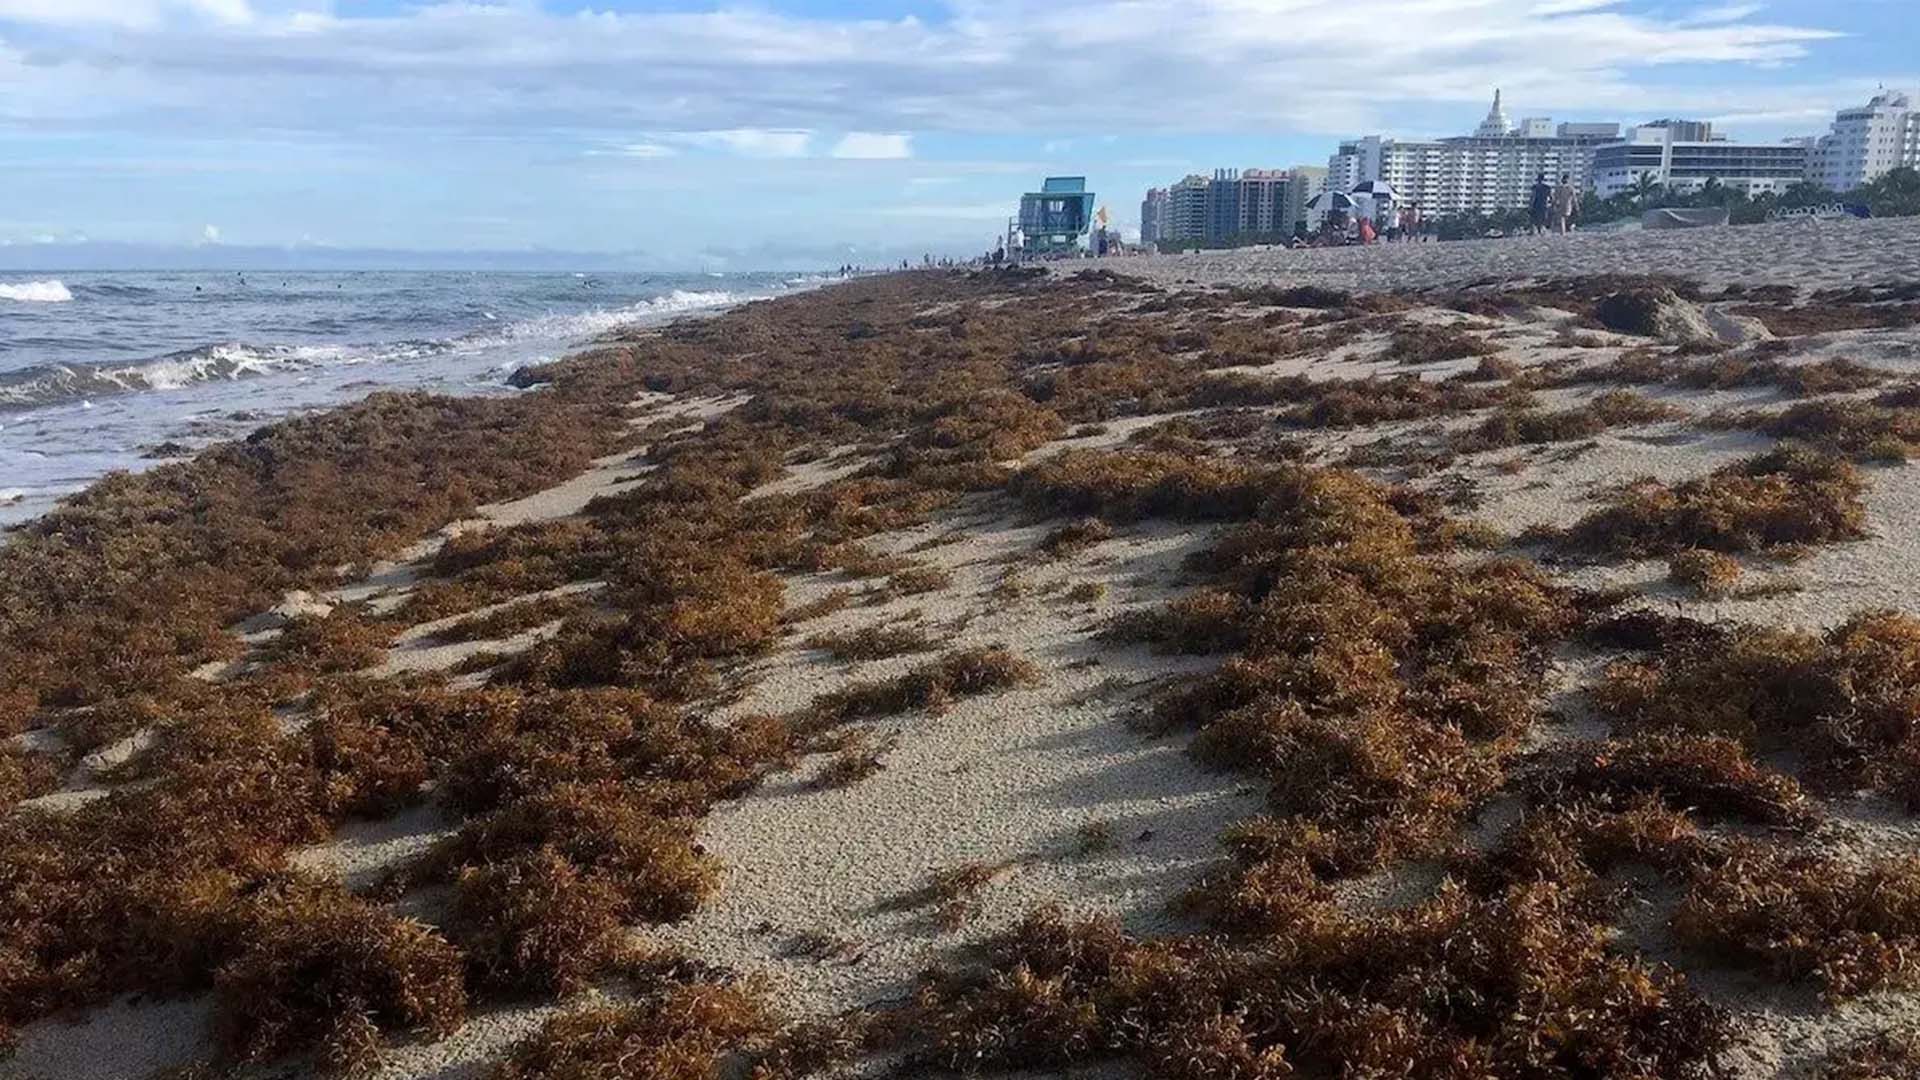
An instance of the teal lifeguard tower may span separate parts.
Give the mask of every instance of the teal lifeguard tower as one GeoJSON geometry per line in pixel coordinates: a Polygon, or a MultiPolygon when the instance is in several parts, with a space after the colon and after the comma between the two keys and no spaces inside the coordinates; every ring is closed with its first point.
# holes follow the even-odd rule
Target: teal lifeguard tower
{"type": "Polygon", "coordinates": [[[1095,194],[1087,191],[1085,177],[1046,177],[1040,191],[1023,194],[1020,201],[1019,226],[1023,239],[1023,253],[1029,256],[1042,256],[1076,253],[1082,249],[1091,228],[1095,209],[1095,194]]]}

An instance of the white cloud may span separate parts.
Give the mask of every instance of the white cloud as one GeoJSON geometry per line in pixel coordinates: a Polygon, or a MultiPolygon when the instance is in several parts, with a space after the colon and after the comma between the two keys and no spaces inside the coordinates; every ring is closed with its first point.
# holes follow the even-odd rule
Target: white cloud
{"type": "Polygon", "coordinates": [[[911,134],[896,133],[849,132],[838,141],[830,153],[832,157],[850,159],[907,159],[913,157],[911,134]]]}
{"type": "Polygon", "coordinates": [[[730,129],[673,133],[661,137],[685,142],[695,146],[720,150],[744,157],[761,158],[794,158],[806,156],[812,139],[812,132],[804,130],[778,130],[753,128],[730,129]]]}
{"type": "Polygon", "coordinates": [[[201,242],[208,245],[219,244],[221,240],[221,230],[217,225],[208,224],[202,229],[201,242]]]}
{"type": "Polygon", "coordinates": [[[589,156],[604,156],[647,159],[667,158],[677,156],[679,151],[673,147],[654,142],[641,142],[624,144],[607,148],[588,150],[589,156]]]}
{"type": "Polygon", "coordinates": [[[873,212],[884,217],[1004,222],[1011,212],[1012,203],[1006,200],[973,204],[910,204],[879,208],[873,212]]]}
{"type": "Polygon", "coordinates": [[[229,23],[242,23],[252,20],[254,13],[248,0],[0,0],[0,20],[42,24],[100,24],[117,27],[138,28],[151,27],[171,17],[201,17],[229,23]]]}
{"type": "Polygon", "coordinates": [[[1770,111],[1853,81],[1795,79],[1786,71],[1762,81],[1716,79],[1715,65],[1790,65],[1832,33],[1771,20],[1736,0],[1689,11],[1634,10],[1608,0],[1359,0],[1317,5],[1228,0],[949,0],[951,19],[796,18],[747,4],[703,12],[545,11],[538,4],[436,0],[380,17],[289,12],[316,0],[0,0],[0,16],[39,22],[31,65],[0,65],[0,115],[199,132],[409,130],[545,135],[561,127],[602,139],[633,131],[691,133],[674,140],[649,134],[647,142],[771,159],[815,154],[812,131],[849,132],[834,149],[910,150],[902,132],[1238,131],[1343,134],[1390,127],[1409,106],[1478,108],[1495,84],[1529,112],[1770,111]],[[1059,41],[1074,41],[1073,55],[1099,62],[1060,62],[1059,41]]]}

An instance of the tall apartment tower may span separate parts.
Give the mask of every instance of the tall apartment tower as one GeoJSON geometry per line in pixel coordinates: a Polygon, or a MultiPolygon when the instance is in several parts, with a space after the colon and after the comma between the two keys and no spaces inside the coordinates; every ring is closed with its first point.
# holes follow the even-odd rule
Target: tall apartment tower
{"type": "Polygon", "coordinates": [[[1141,204],[1140,223],[1140,242],[1144,245],[1152,245],[1166,237],[1165,229],[1168,199],[1168,190],[1164,188],[1155,188],[1148,191],[1141,204]]]}
{"type": "Polygon", "coordinates": [[[1291,233],[1307,216],[1305,204],[1318,180],[1317,170],[1306,172],[1271,169],[1217,169],[1212,176],[1190,175],[1164,189],[1150,189],[1142,205],[1143,239],[1149,218],[1153,220],[1155,241],[1203,243],[1236,242],[1236,238],[1275,237],[1291,233]]]}
{"type": "Polygon", "coordinates": [[[1817,185],[1839,192],[1854,190],[1901,166],[1920,167],[1920,110],[1915,109],[1906,93],[1881,91],[1864,106],[1839,110],[1829,133],[1815,141],[1808,154],[1806,178],[1817,185]]]}

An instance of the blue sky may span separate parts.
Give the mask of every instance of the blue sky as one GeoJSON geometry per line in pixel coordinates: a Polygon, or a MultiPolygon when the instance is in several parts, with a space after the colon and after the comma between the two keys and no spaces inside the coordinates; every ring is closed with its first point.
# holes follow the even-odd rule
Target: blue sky
{"type": "Polygon", "coordinates": [[[1020,192],[1049,172],[1085,173],[1119,222],[1133,222],[1142,190],[1200,169],[1321,163],[1340,136],[1449,134],[1472,128],[1498,84],[1513,114],[1632,121],[1670,115],[1710,117],[1741,138],[1822,132],[1836,107],[1864,100],[1879,82],[1920,89],[1920,39],[1908,0],[1752,3],[1579,0],[926,0],[801,0],[717,5],[699,0],[0,0],[0,246],[106,241],[197,249],[218,245],[630,252],[658,267],[802,266],[923,251],[969,253],[986,247],[1020,192]]]}

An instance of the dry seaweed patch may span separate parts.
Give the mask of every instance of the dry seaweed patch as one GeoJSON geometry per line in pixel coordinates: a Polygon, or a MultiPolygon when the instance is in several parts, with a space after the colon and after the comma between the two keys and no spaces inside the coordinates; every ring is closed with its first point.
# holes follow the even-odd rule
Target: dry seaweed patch
{"type": "Polygon", "coordinates": [[[1740,553],[1857,539],[1865,536],[1864,482],[1852,464],[1825,454],[1794,447],[1785,447],[1720,468],[1704,477],[1670,485],[1649,478],[1631,482],[1607,497],[1607,504],[1560,532],[1534,533],[1565,552],[1610,557],[1655,557],[1696,549],[1740,553]]]}
{"type": "Polygon", "coordinates": [[[844,722],[898,714],[917,710],[938,711],[960,698],[994,692],[1037,681],[1039,671],[1029,662],[1000,647],[976,647],[951,651],[892,679],[855,683],[817,698],[811,711],[825,721],[844,722]]]}
{"type": "Polygon", "coordinates": [[[1920,322],[1920,304],[1893,304],[1818,302],[1796,305],[1764,304],[1739,305],[1728,309],[1734,314],[1758,319],[1773,334],[1780,337],[1794,337],[1848,330],[1904,327],[1920,322]]]}
{"type": "Polygon", "coordinates": [[[1906,461],[1915,444],[1920,444],[1920,413],[1905,407],[1889,407],[1870,402],[1845,399],[1804,402],[1779,412],[1752,411],[1716,418],[1726,426],[1748,428],[1781,439],[1791,440],[1857,461],[1906,461]]]}
{"type": "Polygon", "coordinates": [[[1844,357],[1838,357],[1798,364],[1785,364],[1763,356],[1730,353],[1692,362],[1679,369],[1673,379],[1678,385],[1694,389],[1720,390],[1759,386],[1772,386],[1793,397],[1808,397],[1865,390],[1884,383],[1892,374],[1844,357]]]}
{"type": "Polygon", "coordinates": [[[817,790],[831,790],[851,786],[876,774],[884,768],[883,755],[892,748],[895,740],[887,739],[875,742],[860,731],[849,736],[829,760],[812,779],[810,786],[817,790]]]}
{"type": "Polygon", "coordinates": [[[1913,1080],[1920,1077],[1920,1032],[1913,1029],[1898,1029],[1878,1033],[1856,1041],[1834,1053],[1823,1064],[1817,1080],[1913,1080]]]}
{"type": "Polygon", "coordinates": [[[1165,453],[1074,450],[1062,453],[1018,474],[1013,489],[1036,509],[1129,521],[1150,517],[1169,517],[1179,520],[1217,520],[1247,517],[1260,502],[1269,472],[1265,469],[1229,460],[1196,460],[1165,453]]]}
{"type": "Polygon", "coordinates": [[[1526,444],[1542,444],[1591,438],[1613,427],[1646,424],[1685,415],[1680,409],[1630,391],[1612,390],[1599,394],[1583,405],[1556,411],[1523,408],[1499,410],[1478,425],[1453,437],[1449,442],[1455,453],[1474,453],[1526,444]]]}
{"type": "Polygon", "coordinates": [[[1825,785],[1862,785],[1887,792],[1918,808],[1920,805],[1920,622],[1899,613],[1870,611],[1822,635],[1767,628],[1742,629],[1723,640],[1669,648],[1652,660],[1614,665],[1593,694],[1601,711],[1634,731],[1722,734],[1758,749],[1791,748],[1807,754],[1815,778],[1825,785]]]}
{"type": "Polygon", "coordinates": [[[1114,532],[1111,526],[1097,518],[1087,518],[1052,530],[1042,538],[1038,548],[1050,558],[1067,558],[1081,553],[1113,537],[1114,532]]]}
{"type": "Polygon", "coordinates": [[[284,668],[321,674],[334,674],[359,670],[375,665],[383,659],[399,628],[393,624],[374,621],[356,608],[341,606],[324,615],[298,615],[288,620],[281,632],[266,647],[267,655],[284,668]]]}
{"type": "Polygon", "coordinates": [[[0,743],[0,812],[18,802],[45,794],[58,788],[65,770],[64,765],[52,755],[7,743],[0,743]]]}
{"type": "Polygon", "coordinates": [[[887,906],[899,910],[931,910],[935,922],[945,930],[958,930],[978,913],[978,895],[1000,878],[1014,869],[1012,861],[982,862],[975,861],[936,870],[917,888],[893,899],[887,906]]]}
{"type": "Polygon", "coordinates": [[[1246,598],[1235,593],[1216,589],[1201,589],[1156,608],[1136,609],[1122,613],[1113,620],[1105,634],[1111,640],[1130,643],[1149,643],[1170,652],[1201,655],[1236,651],[1247,644],[1252,606],[1246,598]]]}
{"type": "Polygon", "coordinates": [[[1788,852],[1755,844],[1732,844],[1722,863],[1698,877],[1673,918],[1673,935],[1684,945],[1769,970],[1789,980],[1813,980],[1829,999],[1845,999],[1880,989],[1912,988],[1920,979],[1920,859],[1906,859],[1855,867],[1817,856],[1788,852]]]}
{"type": "Polygon", "coordinates": [[[1480,358],[1473,370],[1461,373],[1453,377],[1456,381],[1467,382],[1489,382],[1513,379],[1521,373],[1521,366],[1510,360],[1494,355],[1488,355],[1480,358]]]}
{"type": "Polygon", "coordinates": [[[1717,391],[1770,388],[1796,398],[1856,392],[1884,384],[1893,373],[1842,356],[1798,363],[1785,363],[1769,354],[1791,346],[1772,341],[1737,352],[1721,352],[1702,358],[1689,358],[1680,350],[1666,350],[1645,346],[1629,349],[1606,363],[1527,373],[1529,381],[1541,387],[1609,383],[1629,385],[1671,385],[1693,390],[1717,391]]]}
{"type": "Polygon", "coordinates": [[[848,631],[838,631],[809,637],[805,643],[808,648],[820,650],[840,661],[867,661],[932,650],[937,646],[924,629],[916,625],[890,624],[864,627],[848,631]]]}
{"type": "Polygon", "coordinates": [[[715,1080],[724,1075],[727,1058],[770,1036],[772,1026],[766,1006],[751,987],[698,982],[669,987],[633,1004],[590,1006],[561,1014],[546,1023],[537,1034],[515,1046],[506,1060],[490,1072],[491,1080],[572,1080],[589,1077],[625,1077],[634,1080],[715,1080]]]}
{"type": "Polygon", "coordinates": [[[1818,817],[1814,802],[1793,778],[1755,763],[1740,742],[1724,736],[1650,733],[1568,750],[1563,767],[1535,775],[1528,784],[1537,800],[1554,800],[1570,793],[1597,800],[1600,806],[1616,811],[1628,810],[1642,799],[1658,799],[1672,811],[1741,819],[1773,826],[1808,828],[1818,817]]]}
{"type": "Polygon", "coordinates": [[[1380,356],[1383,361],[1407,365],[1422,365],[1475,357],[1491,356],[1498,352],[1498,347],[1483,338],[1454,325],[1437,324],[1405,327],[1394,330],[1390,343],[1380,356]]]}
{"type": "Polygon", "coordinates": [[[1158,943],[1131,938],[1109,919],[1074,920],[1044,911],[995,943],[987,965],[978,972],[937,972],[924,983],[916,1004],[923,1061],[946,1070],[1059,1066],[1120,1055],[1142,1058],[1153,1075],[1177,1078],[1313,1074],[1473,1077],[1492,1075],[1614,1075],[1707,1076],[1728,1037],[1725,1021],[1670,974],[1611,955],[1591,926],[1573,914],[1559,888],[1545,883],[1511,889],[1494,900],[1477,900],[1451,884],[1415,909],[1361,918],[1303,897],[1273,934],[1238,943],[1189,939],[1158,943]]]}
{"type": "Polygon", "coordinates": [[[383,1033],[398,1032],[444,1038],[464,1021],[467,1001],[459,953],[429,928],[391,915],[332,886],[294,880],[276,885],[248,898],[226,940],[235,955],[215,976],[219,1005],[216,1022],[224,1048],[239,1061],[257,1061],[313,1049],[319,1065],[329,1072],[366,1073],[379,1062],[383,1033]]]}
{"type": "Polygon", "coordinates": [[[590,598],[576,594],[557,594],[516,601],[493,611],[460,620],[434,632],[433,636],[442,641],[458,643],[499,640],[579,614],[594,602],[590,598]]]}
{"type": "Polygon", "coordinates": [[[949,587],[953,581],[953,573],[942,567],[929,564],[904,568],[889,575],[882,591],[887,598],[917,595],[935,592],[949,587]]]}
{"type": "Polygon", "coordinates": [[[337,567],[388,554],[480,503],[524,493],[578,471],[625,436],[617,408],[538,395],[514,399],[448,399],[419,394],[378,394],[357,405],[268,427],[243,441],[215,447],[189,462],[107,479],[16,533],[0,554],[1,587],[0,668],[10,673],[3,729],[16,729],[37,706],[69,707],[141,690],[236,650],[223,628],[270,605],[288,589],[326,582],[337,567]]]}
{"type": "Polygon", "coordinates": [[[1668,560],[1668,580],[1701,598],[1713,599],[1729,596],[1743,575],[1743,567],[1737,559],[1723,553],[1696,549],[1677,553],[1668,560]]]}

